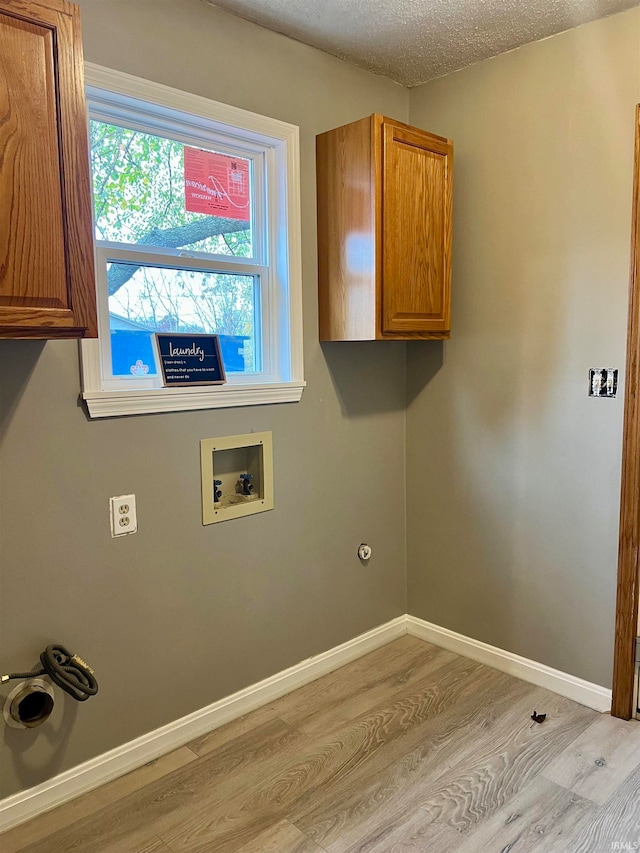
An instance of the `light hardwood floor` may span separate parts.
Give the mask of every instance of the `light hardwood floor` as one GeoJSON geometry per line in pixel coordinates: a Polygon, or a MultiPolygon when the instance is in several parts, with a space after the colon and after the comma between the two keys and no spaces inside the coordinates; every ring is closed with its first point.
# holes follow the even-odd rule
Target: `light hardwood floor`
{"type": "Polygon", "coordinates": [[[601,853],[618,850],[640,850],[640,722],[625,723],[411,637],[404,637],[138,770],[1,836],[0,849],[3,853],[331,853],[601,853]],[[542,725],[530,720],[534,710],[548,715],[542,725]]]}

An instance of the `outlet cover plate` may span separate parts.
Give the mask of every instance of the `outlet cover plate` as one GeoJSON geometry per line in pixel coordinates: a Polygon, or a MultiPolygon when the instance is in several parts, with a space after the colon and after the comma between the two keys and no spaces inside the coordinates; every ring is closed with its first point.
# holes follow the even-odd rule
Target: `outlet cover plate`
{"type": "Polygon", "coordinates": [[[618,370],[614,368],[592,368],[589,372],[589,396],[603,398],[615,398],[617,393],[618,381],[618,370]]]}
{"type": "Polygon", "coordinates": [[[114,538],[135,533],[137,532],[137,515],[135,494],[110,497],[110,512],[111,536],[114,538]]]}

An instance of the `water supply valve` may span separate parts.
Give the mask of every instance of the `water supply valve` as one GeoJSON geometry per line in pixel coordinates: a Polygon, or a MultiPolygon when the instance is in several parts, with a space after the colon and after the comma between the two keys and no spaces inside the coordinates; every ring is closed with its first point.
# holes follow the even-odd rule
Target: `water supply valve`
{"type": "Polygon", "coordinates": [[[213,498],[215,503],[220,502],[222,497],[222,489],[220,488],[222,484],[222,480],[218,479],[214,479],[213,484],[213,498]]]}
{"type": "Polygon", "coordinates": [[[239,479],[240,493],[246,496],[250,496],[253,495],[254,487],[252,482],[253,478],[253,474],[248,473],[240,474],[239,479]]]}

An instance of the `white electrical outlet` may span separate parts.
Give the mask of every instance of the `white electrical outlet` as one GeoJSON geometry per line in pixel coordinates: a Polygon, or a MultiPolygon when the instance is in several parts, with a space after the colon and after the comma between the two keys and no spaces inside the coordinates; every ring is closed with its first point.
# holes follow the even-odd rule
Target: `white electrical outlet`
{"type": "Polygon", "coordinates": [[[137,532],[137,524],[136,503],[135,495],[124,495],[110,498],[110,510],[111,532],[112,538],[137,532]]]}

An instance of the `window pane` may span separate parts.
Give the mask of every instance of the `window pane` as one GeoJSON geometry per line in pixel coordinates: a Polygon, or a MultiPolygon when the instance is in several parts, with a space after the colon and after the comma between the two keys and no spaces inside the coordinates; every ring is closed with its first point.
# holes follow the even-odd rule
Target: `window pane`
{"type": "Polygon", "coordinates": [[[109,298],[109,313],[112,356],[112,371],[114,376],[152,376],[156,374],[151,337],[152,332],[171,332],[219,334],[225,369],[228,373],[253,372],[260,369],[260,354],[256,345],[255,318],[258,313],[256,276],[174,269],[157,266],[143,266],[132,263],[112,262],[108,265],[109,290],[115,290],[109,298]]]}
{"type": "Polygon", "coordinates": [[[234,256],[246,258],[253,256],[251,212],[252,192],[251,162],[247,159],[191,147],[173,140],[111,124],[93,120],[90,124],[96,239],[100,240],[234,256]]]}

